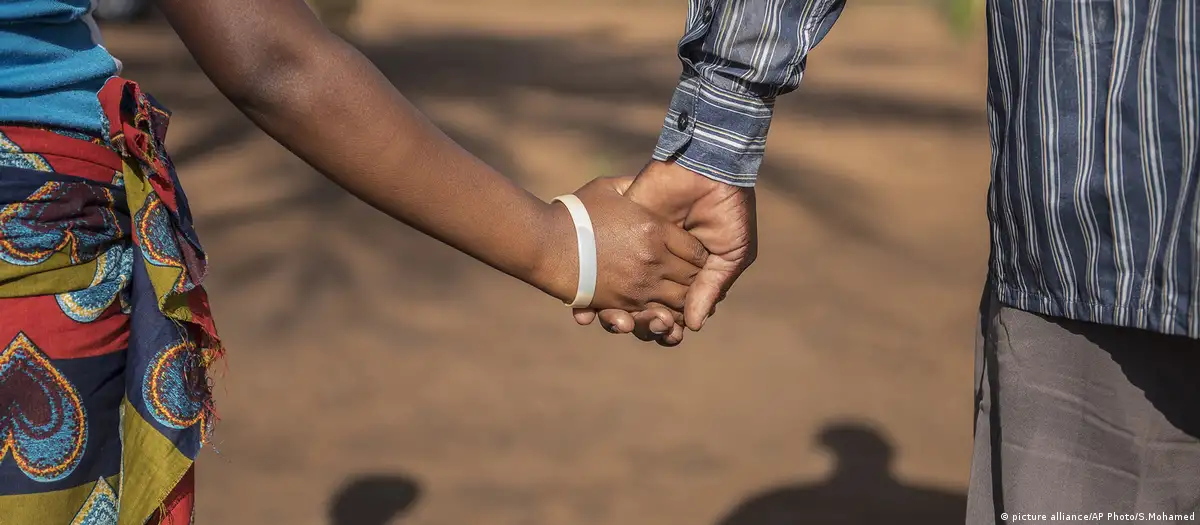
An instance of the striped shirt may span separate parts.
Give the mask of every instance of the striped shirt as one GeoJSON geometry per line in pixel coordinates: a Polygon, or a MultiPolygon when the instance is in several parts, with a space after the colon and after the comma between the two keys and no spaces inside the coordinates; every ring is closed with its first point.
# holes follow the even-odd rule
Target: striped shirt
{"type": "MultiPolygon", "coordinates": [[[[988,0],[987,15],[990,61],[987,101],[993,155],[988,205],[991,239],[990,274],[1001,300],[1009,306],[1036,313],[1200,339],[1200,42],[1200,2],[1189,0],[988,0]]],[[[686,29],[678,50],[685,70],[673,97],[654,156],[730,184],[752,186],[761,161],[775,97],[796,88],[804,72],[806,54],[824,37],[844,7],[844,0],[690,0],[686,29]]]]}

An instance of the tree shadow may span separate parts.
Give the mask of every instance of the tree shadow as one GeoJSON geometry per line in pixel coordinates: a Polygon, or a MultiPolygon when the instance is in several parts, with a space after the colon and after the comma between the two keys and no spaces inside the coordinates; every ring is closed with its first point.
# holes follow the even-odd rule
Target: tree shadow
{"type": "Polygon", "coordinates": [[[871,427],[861,423],[849,422],[826,426],[819,435],[819,444],[835,455],[835,470],[828,478],[816,483],[805,483],[778,487],[753,496],[737,506],[719,521],[717,525],[833,525],[874,525],[882,523],[933,525],[961,524],[965,518],[966,498],[964,494],[910,485],[896,479],[892,471],[893,447],[887,439],[871,427]]]}
{"type": "MultiPolygon", "coordinates": [[[[606,33],[526,37],[464,32],[405,36],[392,41],[358,46],[419,108],[434,103],[470,104],[500,123],[522,124],[580,138],[587,150],[608,152],[609,158],[643,160],[653,148],[659,128],[632,129],[619,122],[572,110],[575,104],[634,105],[665,108],[676,82],[674,75],[663,73],[663,60],[670,61],[669,50],[657,49],[622,53],[605,50],[606,33]],[[563,105],[522,112],[520,101],[533,92],[563,105]]],[[[309,233],[280,248],[247,247],[221,265],[222,281],[236,289],[249,288],[268,275],[285,275],[291,296],[278,298],[281,305],[297,305],[332,299],[346,304],[341,312],[350,326],[366,323],[376,328],[394,325],[395,317],[360,306],[349,298],[372,292],[446,296],[460,290],[462,272],[473,262],[373,211],[281,150],[279,154],[263,160],[251,179],[257,184],[288,187],[285,197],[196,218],[204,242],[219,243],[251,228],[265,228],[274,221],[303,221],[309,233]],[[357,272],[347,257],[347,247],[396,263],[396,274],[422,277],[390,289],[357,272]]],[[[186,175],[195,161],[263,138],[260,131],[218,94],[180,45],[142,46],[114,50],[125,65],[125,75],[138,81],[170,108],[205,115],[203,127],[184,142],[171,142],[173,158],[186,185],[205,184],[186,175]]],[[[786,163],[766,157],[760,186],[806,210],[847,241],[868,244],[918,267],[937,271],[937,263],[892,241],[875,227],[874,204],[868,192],[835,170],[812,162],[786,163]]],[[[850,90],[809,85],[777,110],[782,116],[829,122],[858,122],[960,130],[985,126],[983,110],[940,102],[905,99],[881,89],[850,90]]],[[[503,135],[458,122],[434,118],[449,135],[493,167],[520,182],[520,163],[507,148],[503,135]]],[[[287,331],[307,317],[282,307],[258,324],[275,333],[287,331]]],[[[564,170],[587,170],[592,162],[582,159],[564,170]]],[[[176,38],[165,27],[159,26],[165,40],[176,38]]]]}
{"type": "Polygon", "coordinates": [[[329,507],[329,525],[385,525],[408,512],[419,498],[420,488],[416,481],[403,476],[393,475],[365,475],[351,480],[336,493],[329,507]]]}

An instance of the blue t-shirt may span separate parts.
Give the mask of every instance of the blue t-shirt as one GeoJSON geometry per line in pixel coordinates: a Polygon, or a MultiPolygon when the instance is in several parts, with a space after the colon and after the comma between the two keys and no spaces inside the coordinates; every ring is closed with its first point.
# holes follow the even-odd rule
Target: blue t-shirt
{"type": "Polygon", "coordinates": [[[97,136],[103,136],[101,110],[97,95],[107,79],[119,73],[120,63],[103,47],[100,32],[91,14],[95,0],[0,0],[0,122],[39,125],[77,130],[97,136]]]}

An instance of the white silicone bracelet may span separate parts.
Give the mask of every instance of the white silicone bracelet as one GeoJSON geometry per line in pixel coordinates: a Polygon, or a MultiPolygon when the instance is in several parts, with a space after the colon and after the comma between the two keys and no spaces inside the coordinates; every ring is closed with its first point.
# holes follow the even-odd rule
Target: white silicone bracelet
{"type": "Polygon", "coordinates": [[[595,235],[590,217],[585,206],[579,198],[572,194],[568,194],[553,198],[553,202],[561,202],[568,210],[572,218],[576,232],[578,251],[579,269],[577,293],[573,301],[566,305],[574,308],[586,308],[590,306],[594,296],[597,280],[597,255],[595,235]]]}

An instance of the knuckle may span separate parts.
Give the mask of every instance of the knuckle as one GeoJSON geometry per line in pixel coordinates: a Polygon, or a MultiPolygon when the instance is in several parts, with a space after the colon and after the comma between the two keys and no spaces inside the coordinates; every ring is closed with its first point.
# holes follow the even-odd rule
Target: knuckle
{"type": "Polygon", "coordinates": [[[645,246],[634,254],[635,260],[643,266],[649,265],[657,261],[658,257],[656,251],[650,246],[645,246]]]}
{"type": "Polygon", "coordinates": [[[643,290],[650,291],[658,288],[664,278],[659,274],[662,272],[648,271],[639,275],[639,283],[643,290]]]}
{"type": "Polygon", "coordinates": [[[659,226],[657,223],[648,221],[641,221],[635,225],[634,232],[642,238],[649,239],[658,235],[659,226]]]}
{"type": "Polygon", "coordinates": [[[635,292],[630,296],[640,304],[644,304],[645,301],[648,300],[653,288],[653,280],[646,276],[640,276],[635,282],[635,292]]]}
{"type": "Polygon", "coordinates": [[[631,306],[636,310],[641,310],[645,308],[647,304],[653,300],[654,296],[647,287],[642,287],[636,294],[632,294],[630,297],[631,306]]]}

